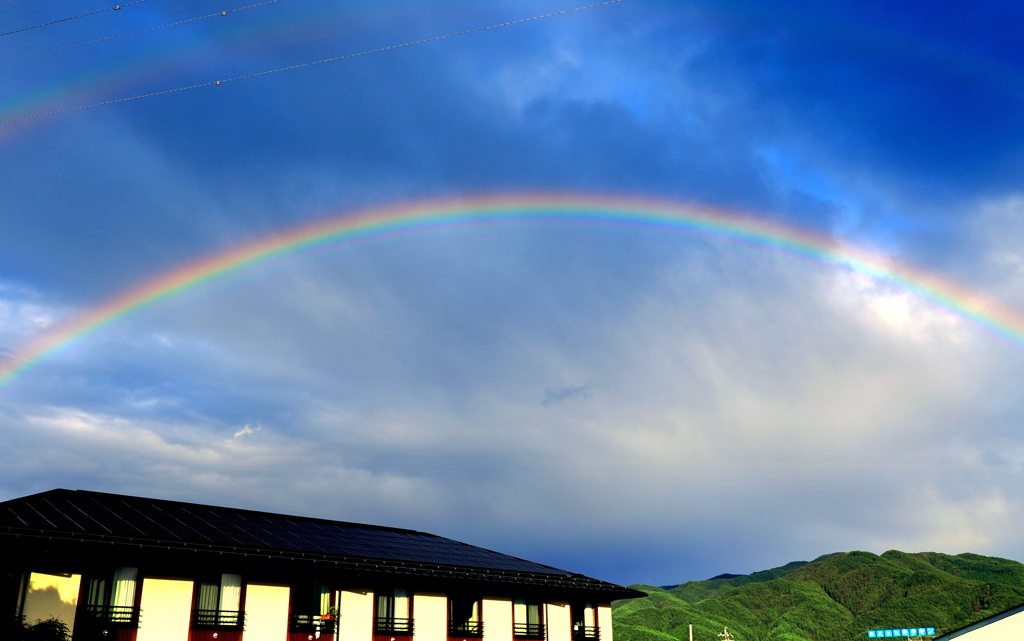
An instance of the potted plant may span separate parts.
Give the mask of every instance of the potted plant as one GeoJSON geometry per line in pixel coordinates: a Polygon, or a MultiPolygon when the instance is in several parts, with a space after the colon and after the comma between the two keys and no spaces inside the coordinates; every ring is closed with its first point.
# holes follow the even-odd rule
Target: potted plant
{"type": "Polygon", "coordinates": [[[334,620],[340,618],[340,610],[338,606],[332,606],[327,609],[327,611],[320,616],[321,620],[334,620]]]}

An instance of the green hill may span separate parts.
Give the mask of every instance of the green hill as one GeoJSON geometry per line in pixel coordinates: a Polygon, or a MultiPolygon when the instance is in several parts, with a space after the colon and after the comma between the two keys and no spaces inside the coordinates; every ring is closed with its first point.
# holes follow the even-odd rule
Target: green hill
{"type": "Polygon", "coordinates": [[[737,641],[849,641],[866,639],[867,629],[934,626],[940,635],[1024,602],[1024,565],[1015,561],[973,554],[907,553],[892,550],[880,555],[859,551],[829,554],[810,562],[795,562],[759,573],[702,581],[693,581],[668,588],[643,585],[630,586],[648,593],[649,597],[614,603],[615,641],[688,641],[688,624],[693,624],[694,641],[717,641],[725,625],[737,641]]]}

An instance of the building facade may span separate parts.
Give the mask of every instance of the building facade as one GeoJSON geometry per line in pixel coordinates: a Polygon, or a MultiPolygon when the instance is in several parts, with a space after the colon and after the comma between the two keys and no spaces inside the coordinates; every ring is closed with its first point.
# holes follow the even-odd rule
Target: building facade
{"type": "Polygon", "coordinates": [[[644,596],[642,592],[422,532],[260,512],[83,491],[55,490],[0,503],[0,597],[10,613],[31,621],[57,616],[72,628],[74,641],[612,641],[611,600],[644,596]]]}
{"type": "Polygon", "coordinates": [[[1024,639],[1024,605],[1019,605],[935,638],[933,641],[951,641],[955,638],[959,641],[1008,641],[1024,639]]]}

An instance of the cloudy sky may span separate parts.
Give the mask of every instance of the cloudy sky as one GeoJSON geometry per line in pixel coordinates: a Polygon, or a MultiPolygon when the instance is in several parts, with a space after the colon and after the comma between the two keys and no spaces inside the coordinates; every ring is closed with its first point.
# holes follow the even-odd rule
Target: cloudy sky
{"type": "MultiPolygon", "coordinates": [[[[1023,559],[1024,343],[1006,339],[905,291],[834,266],[740,243],[634,227],[527,225],[458,227],[362,245],[340,245],[260,264],[124,317],[0,389],[0,501],[61,486],[384,524],[428,531],[620,583],[668,584],[730,572],[746,573],[841,550],[975,552],[1023,559]]],[[[225,84],[0,124],[0,349],[7,356],[122,292],[211,255],[311,222],[388,204],[495,194],[594,194],[700,204],[827,236],[926,272],[1024,314],[1024,9],[1010,2],[800,2],[627,0],[583,11],[225,84]]],[[[283,0],[239,11],[245,1],[150,0],[39,28],[21,29],[109,7],[103,0],[6,0],[1,11],[0,46],[0,119],[17,118],[279,68],[577,7],[573,1],[283,0]],[[210,14],[215,17],[55,51],[48,50],[210,14]]]]}

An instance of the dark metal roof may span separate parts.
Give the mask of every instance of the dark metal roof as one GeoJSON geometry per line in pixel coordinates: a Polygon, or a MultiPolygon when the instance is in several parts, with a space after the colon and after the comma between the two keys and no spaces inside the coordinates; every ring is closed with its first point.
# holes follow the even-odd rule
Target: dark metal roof
{"type": "Polygon", "coordinates": [[[629,598],[633,590],[438,536],[417,531],[312,518],[78,490],[58,489],[0,503],[0,533],[16,536],[53,536],[64,539],[163,545],[180,549],[224,550],[328,562],[355,567],[373,567],[383,571],[407,571],[418,568],[430,575],[498,580],[617,593],[614,598],[629,598]]]}

